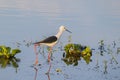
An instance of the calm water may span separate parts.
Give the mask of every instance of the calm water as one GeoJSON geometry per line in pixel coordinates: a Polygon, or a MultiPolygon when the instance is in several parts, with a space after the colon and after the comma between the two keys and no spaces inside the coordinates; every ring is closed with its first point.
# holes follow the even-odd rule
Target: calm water
{"type": "MultiPolygon", "coordinates": [[[[34,62],[35,58],[34,49],[33,51],[33,46],[27,47],[24,45],[27,44],[23,42],[23,40],[28,41],[32,41],[34,42],[42,39],[45,37],[56,34],[58,29],[60,25],[65,25],[68,29],[72,31],[72,35],[66,32],[65,31],[60,40],[63,44],[64,46],[68,41],[68,36],[71,35],[72,37],[72,42],[84,45],[87,45],[91,47],[91,48],[98,49],[98,42],[103,39],[106,44],[107,45],[111,45],[114,41],[117,43],[116,48],[112,49],[115,54],[117,47],[120,47],[120,4],[119,6],[120,1],[118,0],[102,0],[98,1],[94,0],[90,1],[80,0],[50,0],[52,1],[46,0],[10,0],[12,1],[4,0],[0,0],[0,45],[4,45],[9,46],[13,48],[16,48],[16,42],[22,43],[21,44],[19,48],[23,51],[19,54],[15,56],[21,59],[19,66],[16,73],[16,69],[12,67],[8,67],[4,69],[0,68],[0,78],[3,80],[34,80],[36,71],[33,67],[31,67],[34,62]]],[[[38,70],[37,74],[37,78],[36,80],[69,80],[88,80],[86,79],[95,80],[120,80],[120,75],[119,77],[120,70],[120,66],[119,64],[120,62],[119,55],[114,54],[118,62],[117,66],[116,64],[108,65],[109,66],[108,70],[108,74],[103,74],[104,69],[103,62],[105,60],[110,58],[108,57],[99,57],[100,65],[101,67],[98,69],[94,68],[96,64],[96,49],[93,53],[92,62],[88,65],[82,60],[80,61],[78,66],[74,67],[75,66],[68,66],[62,61],[61,60],[63,51],[59,51],[54,52],[51,72],[49,76],[45,75],[45,73],[47,70],[49,66],[46,61],[47,57],[47,54],[45,54],[45,59],[44,57],[40,55],[39,62],[41,64],[42,64],[38,70]],[[58,73],[55,70],[59,68],[63,71],[58,73]]],[[[61,45],[59,44],[57,45],[56,45],[55,49],[61,45]]],[[[46,50],[45,53],[47,53],[48,52],[46,50]]]]}

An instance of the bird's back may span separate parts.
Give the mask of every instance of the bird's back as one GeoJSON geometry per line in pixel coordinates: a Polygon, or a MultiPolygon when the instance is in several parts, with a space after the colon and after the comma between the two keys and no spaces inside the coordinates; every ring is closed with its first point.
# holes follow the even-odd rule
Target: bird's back
{"type": "Polygon", "coordinates": [[[56,41],[57,41],[57,37],[55,36],[51,36],[41,41],[34,43],[34,44],[47,43],[52,43],[56,41]]]}

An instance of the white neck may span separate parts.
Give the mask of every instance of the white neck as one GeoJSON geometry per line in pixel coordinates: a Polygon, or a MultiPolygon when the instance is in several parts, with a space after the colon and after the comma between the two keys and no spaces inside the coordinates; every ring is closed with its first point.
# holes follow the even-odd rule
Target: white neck
{"type": "Polygon", "coordinates": [[[55,36],[59,39],[61,36],[63,32],[64,31],[60,30],[59,31],[55,36]]]}

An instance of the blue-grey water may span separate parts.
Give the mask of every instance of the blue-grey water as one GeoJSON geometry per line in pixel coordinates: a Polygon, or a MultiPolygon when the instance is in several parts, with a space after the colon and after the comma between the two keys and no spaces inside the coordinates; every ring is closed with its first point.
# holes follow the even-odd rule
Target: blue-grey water
{"type": "MultiPolygon", "coordinates": [[[[87,65],[83,60],[79,61],[79,62],[78,66],[74,67],[75,66],[67,66],[62,60],[61,62],[62,54],[64,52],[57,50],[53,55],[54,59],[53,57],[51,72],[49,76],[45,75],[45,73],[47,70],[49,66],[46,61],[47,59],[47,51],[45,51],[45,58],[41,55],[39,55],[39,63],[42,64],[38,70],[36,80],[91,80],[120,80],[120,75],[119,77],[120,69],[120,58],[119,60],[120,55],[113,54],[116,58],[118,62],[118,64],[109,64],[108,62],[108,69],[107,67],[108,73],[104,75],[104,63],[103,65],[104,60],[110,60],[108,59],[112,57],[103,57],[95,58],[97,57],[96,53],[96,49],[98,49],[98,42],[103,39],[106,45],[111,45],[115,40],[116,44],[116,48],[112,48],[114,54],[115,53],[116,53],[117,48],[120,47],[120,4],[119,6],[120,1],[118,0],[99,0],[101,1],[93,0],[50,0],[15,0],[0,0],[0,45],[4,45],[12,47],[12,48],[16,48],[16,42],[22,43],[21,44],[19,48],[20,48],[22,52],[21,53],[16,55],[16,57],[20,58],[19,66],[16,71],[16,69],[12,67],[8,67],[4,69],[0,68],[0,79],[5,80],[35,80],[35,71],[33,67],[31,67],[34,62],[35,58],[35,54],[33,48],[33,46],[27,47],[26,48],[24,40],[28,42],[31,41],[33,42],[41,40],[44,38],[57,33],[59,26],[63,25],[67,27],[71,32],[72,30],[72,34],[66,33],[68,32],[64,32],[60,40],[63,44],[64,46],[68,41],[68,37],[71,35],[72,37],[72,42],[75,43],[90,46],[90,47],[95,49],[95,51],[93,51],[92,61],[91,63],[87,65]],[[96,67],[97,58],[99,61],[100,68],[98,69],[94,68],[96,67]],[[59,68],[59,69],[63,71],[58,73],[55,70],[59,68]]],[[[60,43],[58,43],[54,49],[58,49],[56,48],[59,47],[60,43]]]]}

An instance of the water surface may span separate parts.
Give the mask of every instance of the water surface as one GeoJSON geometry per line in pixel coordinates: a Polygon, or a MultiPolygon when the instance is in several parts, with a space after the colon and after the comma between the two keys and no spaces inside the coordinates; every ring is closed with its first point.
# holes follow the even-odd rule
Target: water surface
{"type": "MultiPolygon", "coordinates": [[[[4,69],[0,68],[0,78],[3,80],[8,80],[6,79],[15,80],[34,80],[35,74],[35,70],[31,66],[34,62],[35,56],[33,48],[33,46],[27,47],[26,47],[24,42],[23,41],[23,40],[30,41],[34,41],[32,42],[38,41],[44,38],[45,37],[56,34],[58,30],[59,26],[63,25],[67,27],[68,29],[72,31],[72,34],[66,33],[65,31],[60,40],[63,44],[64,46],[68,41],[69,34],[70,35],[72,35],[72,41],[74,43],[82,44],[83,45],[87,45],[97,50],[98,48],[98,42],[103,39],[106,45],[111,45],[115,40],[117,44],[117,47],[120,47],[120,4],[119,6],[120,1],[118,0],[113,0],[115,1],[109,0],[102,0],[98,1],[94,0],[90,1],[78,0],[73,1],[73,0],[35,0],[34,1],[30,0],[10,0],[12,1],[6,0],[0,0],[0,45],[12,46],[10,47],[15,48],[16,48],[16,44],[14,43],[18,42],[22,44],[20,48],[23,51],[19,54],[15,56],[21,59],[21,60],[19,64],[19,68],[17,70],[12,67],[8,67],[4,69]]],[[[96,64],[96,51],[93,52],[92,62],[88,65],[82,60],[80,61],[78,66],[74,67],[75,66],[67,66],[62,60],[61,62],[62,54],[63,52],[59,50],[55,52],[53,61],[52,62],[53,66],[51,72],[52,73],[48,76],[44,74],[47,70],[49,66],[46,61],[47,57],[47,50],[45,54],[46,58],[40,55],[39,57],[40,64],[43,64],[40,68],[37,73],[37,80],[46,80],[50,78],[50,80],[78,80],[80,79],[85,80],[89,79],[94,80],[111,80],[115,79],[119,80],[120,79],[119,75],[120,71],[120,65],[118,64],[108,65],[110,66],[108,69],[108,74],[103,74],[104,69],[102,65],[103,65],[104,57],[100,57],[100,65],[101,67],[97,70],[94,68],[96,64]],[[58,68],[62,69],[62,73],[57,73],[55,70],[58,68]]],[[[119,55],[116,56],[118,62],[120,62],[119,55]]],[[[56,45],[55,49],[60,46],[59,42],[58,45],[56,45]]],[[[116,47],[115,49],[111,49],[115,52],[116,52],[116,47]]],[[[109,57],[106,58],[109,59],[109,57]]]]}

